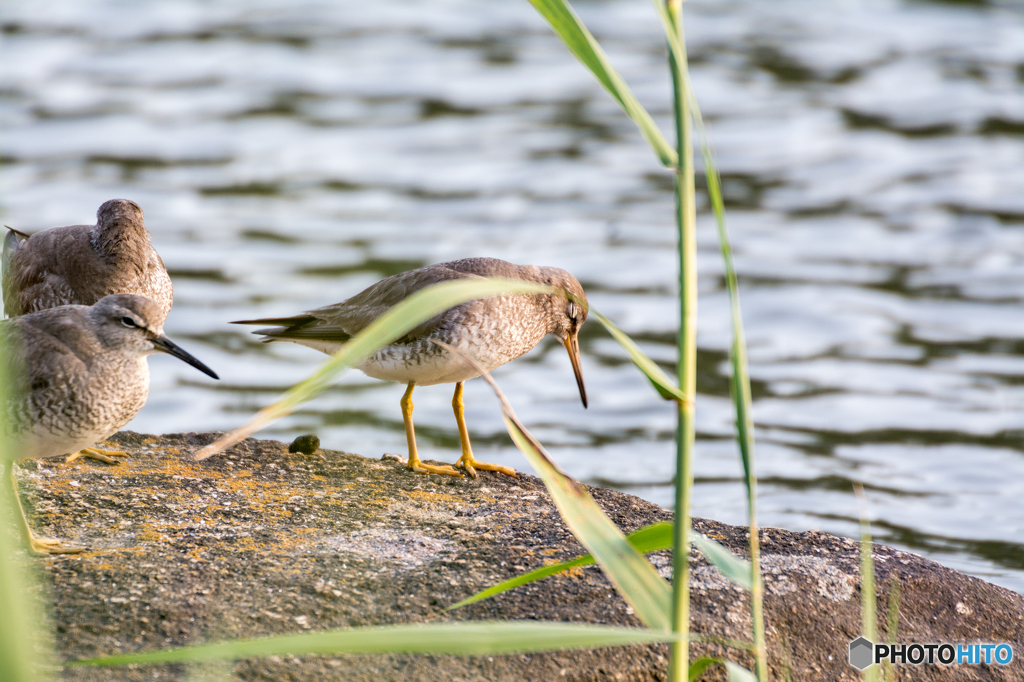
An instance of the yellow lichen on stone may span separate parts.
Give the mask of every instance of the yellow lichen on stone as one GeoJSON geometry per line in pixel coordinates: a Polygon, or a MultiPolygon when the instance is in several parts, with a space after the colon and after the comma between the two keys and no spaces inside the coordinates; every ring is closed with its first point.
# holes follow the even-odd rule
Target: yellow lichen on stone
{"type": "Polygon", "coordinates": [[[448,503],[449,505],[464,504],[465,500],[465,496],[458,496],[449,494],[415,490],[410,491],[399,491],[404,495],[417,500],[435,503],[448,503]]]}

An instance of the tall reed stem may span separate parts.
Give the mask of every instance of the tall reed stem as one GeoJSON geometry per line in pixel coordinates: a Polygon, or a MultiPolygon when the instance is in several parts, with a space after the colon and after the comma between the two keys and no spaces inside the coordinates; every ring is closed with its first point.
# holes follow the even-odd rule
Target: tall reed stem
{"type": "MultiPolygon", "coordinates": [[[[694,401],[696,385],[696,323],[697,319],[696,228],[694,165],[692,146],[692,124],[685,72],[685,48],[679,56],[680,64],[670,52],[669,64],[672,76],[678,162],[676,170],[676,210],[679,255],[680,319],[677,372],[680,390],[690,399],[686,402],[679,402],[676,436],[675,521],[674,525],[672,630],[684,636],[670,646],[669,681],[674,682],[688,680],[689,648],[688,634],[689,618],[689,573],[688,558],[691,517],[690,507],[693,482],[692,458],[695,433],[694,422],[694,401]]],[[[681,0],[669,0],[667,5],[673,29],[684,46],[681,0]]]]}
{"type": "MultiPolygon", "coordinates": [[[[768,650],[765,637],[764,583],[761,579],[761,547],[760,528],[758,524],[758,479],[754,471],[754,454],[751,452],[749,459],[748,487],[751,533],[751,620],[753,625],[755,670],[760,681],[764,682],[768,681],[768,650]]],[[[736,390],[742,390],[745,394],[743,401],[745,407],[751,403],[751,385],[749,380],[744,383],[736,386],[736,390]]],[[[750,433],[753,429],[749,415],[744,411],[736,417],[746,421],[743,431],[750,433]]],[[[737,344],[743,343],[742,336],[738,336],[737,344]]]]}
{"type": "MultiPolygon", "coordinates": [[[[752,433],[753,427],[747,407],[751,404],[750,386],[746,369],[745,344],[741,327],[737,321],[736,341],[733,353],[736,358],[734,373],[733,390],[736,395],[737,409],[737,420],[740,425],[739,437],[745,450],[745,457],[748,494],[749,526],[750,539],[749,544],[752,576],[750,600],[756,676],[760,682],[768,681],[767,656],[763,602],[763,582],[760,569],[759,527],[757,519],[757,481],[754,469],[753,442],[752,433]]],[[[735,293],[735,272],[731,273],[734,306],[738,306],[738,298],[735,293]]],[[[740,314],[736,309],[736,318],[740,314]]]]}

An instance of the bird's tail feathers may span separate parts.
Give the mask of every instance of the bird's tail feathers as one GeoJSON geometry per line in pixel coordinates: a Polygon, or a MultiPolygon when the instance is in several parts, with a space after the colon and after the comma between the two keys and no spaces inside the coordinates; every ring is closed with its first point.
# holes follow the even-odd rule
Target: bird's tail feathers
{"type": "MultiPolygon", "coordinates": [[[[298,315],[289,317],[275,318],[265,318],[246,320],[232,321],[231,324],[252,325],[279,325],[287,327],[306,324],[317,319],[310,315],[298,315]]],[[[263,333],[264,330],[258,330],[252,333],[263,333]]]]}
{"type": "Polygon", "coordinates": [[[3,241],[2,257],[5,265],[9,262],[11,255],[19,249],[22,243],[26,241],[31,236],[9,226],[5,225],[8,231],[3,241]]]}
{"type": "Polygon", "coordinates": [[[3,241],[2,252],[0,252],[0,270],[6,283],[11,275],[11,261],[13,256],[24,242],[31,236],[5,225],[5,227],[9,230],[3,241]]]}
{"type": "Polygon", "coordinates": [[[323,321],[311,315],[299,315],[285,318],[267,318],[250,320],[234,321],[233,324],[253,324],[276,325],[255,330],[251,333],[265,336],[260,340],[266,343],[279,340],[284,341],[300,341],[305,340],[343,343],[351,339],[351,335],[338,328],[322,323],[323,321]]]}

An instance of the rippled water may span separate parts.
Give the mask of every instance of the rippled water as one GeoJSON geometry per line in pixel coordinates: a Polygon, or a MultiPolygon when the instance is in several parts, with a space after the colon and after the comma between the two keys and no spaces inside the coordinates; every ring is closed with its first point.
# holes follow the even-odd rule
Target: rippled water
{"type": "MultiPolygon", "coordinates": [[[[268,2],[104,2],[6,3],[0,10],[0,181],[3,222],[24,230],[91,221],[100,202],[118,196],[137,200],[177,287],[167,332],[222,375],[217,384],[170,358],[154,357],[151,401],[129,428],[151,432],[230,429],[322,363],[322,354],[288,344],[263,345],[228,320],[288,314],[342,300],[384,276],[434,262],[474,255],[565,267],[581,279],[594,306],[620,323],[653,357],[671,366],[676,318],[671,182],[634,129],[525,2],[302,3],[268,2]]],[[[1019,6],[974,3],[749,1],[685,3],[693,76],[722,170],[750,347],[763,525],[855,535],[857,512],[850,482],[864,482],[877,538],[1024,591],[1024,314],[1024,24],[1019,6]]],[[[494,373],[522,417],[566,468],[581,478],[671,504],[673,414],[592,322],[582,334],[591,409],[582,410],[565,353],[554,340],[494,373]]],[[[701,213],[697,515],[743,524],[744,501],[727,397],[725,353],[730,332],[712,223],[701,213]]],[[[399,405],[402,388],[350,372],[332,389],[262,435],[284,439],[315,430],[326,446],[374,456],[405,449],[399,405]]],[[[577,7],[666,132],[671,112],[660,29],[648,2],[616,0],[577,7]]],[[[467,384],[467,416],[480,459],[527,467],[503,431],[498,407],[480,381],[467,384]]],[[[453,462],[459,452],[448,387],[419,388],[416,415],[423,455],[453,462]]]]}

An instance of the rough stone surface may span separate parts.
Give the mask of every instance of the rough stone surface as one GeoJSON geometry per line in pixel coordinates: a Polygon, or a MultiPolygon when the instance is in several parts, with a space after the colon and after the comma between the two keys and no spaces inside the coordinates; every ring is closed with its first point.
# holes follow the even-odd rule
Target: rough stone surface
{"type": "MultiPolygon", "coordinates": [[[[123,432],[113,438],[132,455],[120,465],[22,461],[18,474],[37,531],[89,547],[84,554],[36,558],[49,590],[60,658],[67,660],[238,637],[379,624],[471,619],[527,619],[641,625],[596,567],[580,568],[445,615],[441,609],[483,588],[527,570],[581,553],[580,547],[560,519],[540,481],[527,475],[518,480],[483,472],[478,480],[416,475],[395,462],[324,450],[311,454],[288,454],[286,443],[251,439],[199,464],[188,457],[217,434],[173,434],[159,437],[123,432]]],[[[861,633],[858,543],[822,533],[763,529],[762,540],[770,666],[773,680],[859,680],[859,675],[847,662],[847,644],[861,633]]],[[[273,657],[188,667],[179,665],[114,668],[63,668],[65,680],[170,680],[209,679],[266,680],[368,680],[662,680],[668,649],[662,645],[498,657],[395,656],[273,657]]],[[[890,578],[900,582],[899,642],[1010,642],[1017,655],[1011,666],[897,666],[897,680],[1024,680],[1024,597],[908,553],[876,545],[879,632],[883,634],[890,578]]],[[[692,630],[706,636],[748,640],[747,597],[695,552],[692,585],[692,630]]],[[[667,510],[629,495],[593,487],[592,495],[626,532],[672,516],[667,510]]],[[[696,530],[744,553],[747,530],[696,518],[696,530]]],[[[692,654],[713,654],[751,665],[744,651],[694,643],[692,654]]],[[[670,562],[664,551],[651,559],[667,576],[670,562]]],[[[725,679],[720,666],[701,679],[725,679]]]]}

